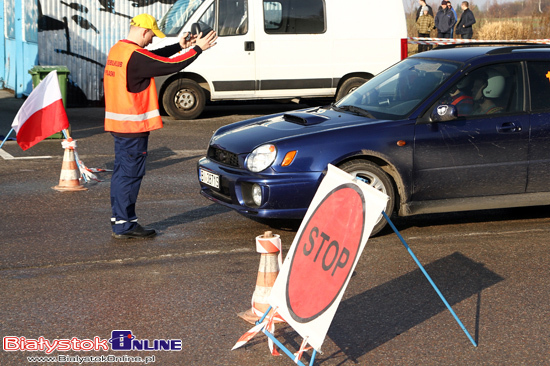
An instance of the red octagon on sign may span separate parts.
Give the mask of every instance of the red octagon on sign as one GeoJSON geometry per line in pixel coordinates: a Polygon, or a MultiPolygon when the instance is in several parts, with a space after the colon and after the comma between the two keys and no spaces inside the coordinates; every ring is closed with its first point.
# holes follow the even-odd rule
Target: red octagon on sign
{"type": "Polygon", "coordinates": [[[365,200],[362,192],[356,185],[348,183],[337,187],[329,193],[317,207],[302,231],[290,266],[286,291],[287,305],[290,313],[294,320],[303,323],[309,322],[323,314],[332,304],[342,290],[350,274],[361,244],[363,233],[365,217],[365,200]]]}

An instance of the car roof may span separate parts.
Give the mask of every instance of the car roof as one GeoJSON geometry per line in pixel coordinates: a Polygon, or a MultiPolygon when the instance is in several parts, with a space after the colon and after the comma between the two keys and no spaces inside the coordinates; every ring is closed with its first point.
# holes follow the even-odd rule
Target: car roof
{"type": "Polygon", "coordinates": [[[435,49],[410,56],[415,58],[419,57],[424,58],[429,58],[442,59],[464,63],[480,57],[488,57],[492,55],[514,54],[514,58],[518,56],[519,53],[550,53],[550,45],[534,44],[525,44],[509,43],[503,42],[503,45],[493,45],[459,44],[438,46],[435,49]]]}

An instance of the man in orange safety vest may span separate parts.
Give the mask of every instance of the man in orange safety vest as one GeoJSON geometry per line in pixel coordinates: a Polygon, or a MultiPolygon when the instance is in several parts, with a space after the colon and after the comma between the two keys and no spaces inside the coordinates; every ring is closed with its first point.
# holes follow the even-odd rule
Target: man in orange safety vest
{"type": "Polygon", "coordinates": [[[184,68],[196,60],[201,53],[216,44],[217,34],[213,31],[204,36],[200,33],[195,35],[184,34],[177,43],[152,51],[145,49],[152,41],[153,37],[165,38],[153,16],[146,14],[140,14],[131,20],[129,32],[127,38],[119,41],[112,47],[109,53],[104,74],[105,108],[105,130],[111,132],[114,138],[115,160],[111,184],[111,206],[112,210],[111,223],[114,238],[120,239],[153,237],[156,233],[155,229],[143,227],[137,223],[135,207],[142,179],[145,172],[149,132],[163,127],[160,114],[154,77],[174,73],[184,68]],[[189,51],[175,57],[169,58],[182,50],[192,47],[189,51]]]}

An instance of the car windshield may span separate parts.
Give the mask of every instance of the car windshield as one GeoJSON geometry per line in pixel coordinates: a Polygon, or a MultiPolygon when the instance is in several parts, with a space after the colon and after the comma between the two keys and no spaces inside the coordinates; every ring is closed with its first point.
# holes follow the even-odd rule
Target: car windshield
{"type": "Polygon", "coordinates": [[[172,5],[172,6],[159,23],[159,28],[166,36],[177,36],[183,27],[196,10],[205,0],[179,0],[172,5]]]}
{"type": "Polygon", "coordinates": [[[412,110],[431,94],[451,75],[457,70],[460,64],[436,60],[413,58],[408,58],[378,75],[333,105],[333,108],[363,115],[370,118],[383,119],[400,119],[410,114],[412,110]]]}

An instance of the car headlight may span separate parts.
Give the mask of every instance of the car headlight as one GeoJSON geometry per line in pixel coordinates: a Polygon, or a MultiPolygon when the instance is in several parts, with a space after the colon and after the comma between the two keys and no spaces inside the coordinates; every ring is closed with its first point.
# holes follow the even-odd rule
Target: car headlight
{"type": "Polygon", "coordinates": [[[274,144],[267,144],[260,146],[250,153],[247,159],[246,164],[248,169],[253,172],[260,172],[269,167],[273,163],[275,159],[277,154],[277,150],[274,144]]]}

